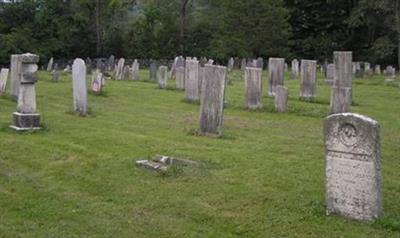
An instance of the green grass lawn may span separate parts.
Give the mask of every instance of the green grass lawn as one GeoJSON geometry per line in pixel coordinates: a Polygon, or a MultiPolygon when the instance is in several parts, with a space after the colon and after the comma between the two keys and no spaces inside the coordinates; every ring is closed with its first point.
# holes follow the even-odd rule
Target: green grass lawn
{"type": "MultiPolygon", "coordinates": [[[[400,91],[398,82],[386,85],[383,77],[353,81],[354,112],[361,113],[379,121],[381,130],[384,217],[375,223],[362,223],[335,216],[325,216],[324,187],[324,164],[322,123],[329,110],[330,88],[319,78],[317,102],[313,103],[299,101],[299,80],[285,80],[285,85],[289,87],[289,112],[285,114],[274,113],[272,98],[263,97],[264,109],[255,111],[244,110],[244,86],[240,70],[229,74],[231,82],[227,89],[228,106],[224,113],[223,138],[197,137],[194,132],[198,126],[199,105],[184,102],[184,91],[160,90],[152,82],[108,81],[103,96],[89,95],[90,117],[80,117],[72,114],[72,86],[70,73],[62,75],[60,83],[52,83],[50,73],[41,72],[37,87],[37,104],[45,129],[34,133],[17,133],[7,128],[17,105],[6,96],[0,99],[0,237],[253,237],[400,237],[400,91]],[[135,160],[160,154],[187,158],[203,162],[204,166],[194,169],[184,169],[161,175],[135,167],[135,160]]],[[[267,75],[264,70],[264,94],[267,94],[267,75]]],[[[148,71],[141,71],[141,79],[148,79],[148,71]]],[[[171,88],[175,82],[169,81],[171,88]]]]}

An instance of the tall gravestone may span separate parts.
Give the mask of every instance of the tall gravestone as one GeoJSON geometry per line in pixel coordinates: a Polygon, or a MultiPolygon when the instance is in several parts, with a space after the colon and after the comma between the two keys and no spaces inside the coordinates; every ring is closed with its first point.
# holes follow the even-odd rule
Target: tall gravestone
{"type": "Polygon", "coordinates": [[[7,81],[8,77],[9,69],[5,68],[2,68],[0,72],[0,95],[2,95],[6,93],[6,89],[7,81]]]}
{"type": "Polygon", "coordinates": [[[191,101],[196,101],[200,99],[199,94],[199,62],[196,60],[186,60],[185,75],[185,88],[186,100],[191,101]]]}
{"type": "Polygon", "coordinates": [[[317,62],[312,60],[302,60],[301,63],[301,72],[300,93],[300,98],[306,100],[315,100],[315,99],[317,95],[317,62]]]}
{"type": "Polygon", "coordinates": [[[292,60],[291,65],[291,78],[293,79],[297,79],[299,76],[299,61],[297,59],[293,59],[295,60],[292,60]]]}
{"type": "Polygon", "coordinates": [[[279,85],[276,87],[275,104],[275,110],[278,112],[283,113],[287,111],[288,97],[288,90],[286,87],[279,85]]]}
{"type": "Polygon", "coordinates": [[[119,58],[118,64],[117,64],[115,72],[116,72],[116,76],[115,74],[116,80],[123,80],[124,78],[124,74],[125,60],[126,59],[122,58],[120,60],[119,58]]]}
{"type": "Polygon", "coordinates": [[[15,54],[11,56],[10,74],[11,84],[11,97],[15,100],[19,99],[18,98],[20,82],[21,82],[21,66],[22,64],[21,59],[21,55],[15,54]]]}
{"type": "Polygon", "coordinates": [[[262,70],[261,68],[247,67],[244,72],[245,76],[244,75],[245,81],[245,89],[246,107],[250,109],[253,109],[262,108],[262,70]]]}
{"type": "Polygon", "coordinates": [[[185,68],[183,67],[177,67],[175,70],[176,85],[176,89],[180,90],[184,90],[185,88],[185,68]]]}
{"type": "Polygon", "coordinates": [[[53,70],[53,63],[54,61],[53,56],[49,61],[47,67],[47,71],[50,72],[53,70]]]}
{"type": "Polygon", "coordinates": [[[167,87],[168,70],[167,66],[160,66],[157,72],[157,78],[158,84],[160,89],[166,89],[167,87]]]}
{"type": "Polygon", "coordinates": [[[20,55],[21,69],[21,78],[19,90],[18,100],[17,111],[13,113],[13,123],[10,127],[15,130],[19,131],[28,130],[33,130],[40,129],[40,114],[36,112],[36,99],[35,84],[37,80],[37,72],[38,68],[37,64],[39,61],[39,57],[40,56],[28,53],[20,55]]]}
{"type": "Polygon", "coordinates": [[[332,89],[331,99],[330,106],[330,113],[333,114],[339,113],[350,112],[351,108],[352,100],[352,52],[334,52],[334,62],[335,68],[334,79],[334,83],[332,89]]]}
{"type": "Polygon", "coordinates": [[[140,80],[140,67],[139,63],[137,59],[136,58],[132,64],[131,71],[132,73],[131,78],[132,80],[136,81],[140,80]]]}
{"type": "Polygon", "coordinates": [[[334,79],[335,65],[333,64],[329,64],[327,67],[326,77],[325,82],[327,85],[333,85],[334,81],[334,79]]]}
{"type": "Polygon", "coordinates": [[[115,56],[113,55],[111,55],[108,60],[107,63],[107,69],[108,71],[112,71],[114,69],[115,65],[115,56]]]}
{"type": "Polygon", "coordinates": [[[231,57],[228,62],[228,70],[229,72],[233,70],[235,61],[234,62],[234,58],[231,57]]]}
{"type": "Polygon", "coordinates": [[[152,81],[156,81],[157,77],[157,62],[155,60],[151,60],[150,64],[149,73],[149,80],[152,81]]]}
{"type": "Polygon", "coordinates": [[[202,86],[202,90],[200,110],[200,116],[199,121],[201,134],[209,134],[222,135],[223,112],[224,110],[224,100],[226,80],[226,67],[220,66],[209,65],[205,65],[205,76],[204,81],[202,86]]]}
{"type": "Polygon", "coordinates": [[[275,96],[276,86],[280,85],[283,86],[284,80],[284,70],[285,60],[282,58],[270,58],[269,61],[268,65],[269,77],[269,89],[268,94],[271,98],[275,96]]]}
{"type": "Polygon", "coordinates": [[[75,59],[72,67],[73,89],[73,108],[74,112],[78,113],[82,116],[85,116],[87,113],[88,105],[87,98],[86,73],[86,67],[85,62],[81,59],[77,58],[79,59],[75,59]]]}
{"type": "Polygon", "coordinates": [[[363,221],[372,221],[378,218],[382,213],[381,184],[380,139],[380,131],[378,122],[361,115],[349,113],[333,114],[326,118],[324,125],[325,151],[326,210],[327,214],[338,214],[353,219],[363,221]]]}

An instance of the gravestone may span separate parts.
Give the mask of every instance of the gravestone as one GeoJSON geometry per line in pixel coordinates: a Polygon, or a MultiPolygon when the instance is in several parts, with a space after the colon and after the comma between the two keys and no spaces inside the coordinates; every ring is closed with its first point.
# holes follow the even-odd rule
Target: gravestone
{"type": "Polygon", "coordinates": [[[247,60],[246,59],[242,59],[241,62],[241,70],[246,70],[247,64],[247,60]]]}
{"type": "Polygon", "coordinates": [[[0,95],[2,95],[6,93],[6,89],[7,81],[8,77],[9,69],[5,68],[2,68],[0,72],[0,95]]]}
{"type": "Polygon", "coordinates": [[[139,72],[140,67],[139,63],[137,59],[136,58],[132,64],[131,71],[132,71],[132,75],[131,79],[136,81],[140,80],[140,70],[139,72]]]}
{"type": "Polygon", "coordinates": [[[361,221],[372,221],[378,218],[382,214],[380,150],[380,130],[378,122],[361,115],[349,113],[333,114],[326,118],[324,123],[325,155],[326,207],[327,215],[334,214],[338,214],[353,219],[361,221]]]}
{"type": "Polygon", "coordinates": [[[94,70],[94,71],[92,75],[91,88],[91,90],[92,92],[97,95],[101,94],[102,90],[103,82],[103,73],[98,69],[94,70]]]}
{"type": "Polygon", "coordinates": [[[36,112],[36,101],[35,84],[37,81],[37,73],[38,67],[39,57],[40,56],[28,53],[20,55],[19,59],[21,63],[21,78],[20,82],[18,100],[17,111],[13,113],[13,123],[9,126],[13,129],[18,131],[33,130],[40,129],[40,114],[36,112]]]}
{"type": "Polygon", "coordinates": [[[49,61],[47,66],[47,70],[45,71],[51,72],[53,69],[53,63],[54,61],[53,56],[49,61]]]}
{"type": "Polygon", "coordinates": [[[125,60],[126,59],[122,58],[118,60],[118,63],[115,70],[115,74],[116,80],[122,80],[124,79],[124,75],[125,71],[124,73],[125,60]]]}
{"type": "Polygon", "coordinates": [[[85,116],[87,113],[88,106],[87,97],[86,76],[86,67],[85,62],[81,59],[77,58],[79,59],[75,59],[72,67],[73,89],[73,111],[80,114],[81,116],[85,116]]]}
{"type": "Polygon", "coordinates": [[[228,67],[227,68],[230,73],[233,69],[234,67],[234,59],[231,57],[228,62],[228,67]]]}
{"type": "Polygon", "coordinates": [[[259,57],[255,62],[255,66],[258,68],[259,68],[263,69],[264,67],[264,62],[263,58],[259,57]]]}
{"type": "Polygon", "coordinates": [[[185,68],[183,67],[178,67],[175,69],[176,85],[176,89],[180,90],[184,90],[185,88],[185,68]]]}
{"type": "Polygon", "coordinates": [[[307,100],[311,101],[315,100],[315,99],[317,95],[317,62],[312,60],[301,60],[301,71],[300,92],[300,98],[304,100],[307,100]]]}
{"type": "Polygon", "coordinates": [[[334,63],[335,67],[334,78],[334,83],[332,89],[331,99],[330,106],[330,113],[333,114],[348,112],[350,112],[351,108],[352,100],[352,73],[351,69],[352,61],[352,52],[334,52],[334,63]]]}
{"type": "Polygon", "coordinates": [[[205,76],[204,81],[202,87],[202,91],[200,109],[200,116],[199,121],[201,134],[209,134],[222,135],[223,112],[224,110],[224,98],[226,82],[226,67],[220,66],[209,65],[205,65],[205,76]]]}
{"type": "Polygon", "coordinates": [[[380,75],[381,75],[382,71],[381,73],[381,66],[379,65],[375,65],[374,72],[375,74],[380,75]]]}
{"type": "Polygon", "coordinates": [[[69,73],[71,70],[71,66],[69,65],[67,65],[64,69],[63,71],[69,73]]]}
{"type": "Polygon", "coordinates": [[[212,65],[214,64],[214,60],[213,59],[209,59],[207,63],[207,64],[212,65]]]}
{"type": "Polygon", "coordinates": [[[60,75],[58,70],[55,68],[54,68],[51,74],[52,74],[52,82],[59,82],[59,75],[60,75]]]}
{"type": "Polygon", "coordinates": [[[112,71],[114,69],[115,65],[115,56],[113,55],[111,55],[108,60],[107,63],[107,69],[108,71],[112,71]]]}
{"type": "Polygon", "coordinates": [[[355,62],[356,71],[355,74],[355,78],[357,78],[362,79],[364,76],[364,71],[361,66],[361,62],[355,62]]]}
{"type": "Polygon", "coordinates": [[[329,64],[327,67],[326,77],[325,82],[327,85],[333,85],[334,81],[334,79],[335,65],[333,64],[329,64]]]}
{"type": "Polygon", "coordinates": [[[160,66],[157,72],[157,78],[158,84],[160,89],[166,89],[167,87],[168,70],[168,67],[166,66],[160,66]]]}
{"type": "Polygon", "coordinates": [[[371,67],[370,63],[366,62],[364,62],[364,72],[368,74],[372,73],[371,72],[371,67]]]}
{"type": "Polygon", "coordinates": [[[297,79],[299,75],[299,61],[297,59],[293,59],[295,60],[292,60],[291,65],[291,78],[293,79],[297,79]]]}
{"type": "Polygon", "coordinates": [[[199,84],[198,82],[199,90],[199,94],[201,94],[202,90],[202,86],[205,76],[205,67],[201,67],[200,65],[199,70],[199,84]]]}
{"type": "Polygon", "coordinates": [[[288,90],[286,87],[279,85],[276,87],[275,104],[275,110],[280,113],[283,113],[287,111],[288,97],[288,90]]]}
{"type": "Polygon", "coordinates": [[[92,70],[92,61],[88,56],[88,59],[87,57],[85,61],[87,69],[87,73],[90,74],[92,70]]]}
{"type": "Polygon", "coordinates": [[[385,72],[385,82],[391,82],[395,80],[396,76],[396,71],[394,67],[392,66],[387,66],[385,72]]]}
{"type": "Polygon", "coordinates": [[[149,80],[152,81],[156,81],[157,79],[157,62],[153,60],[151,60],[149,71],[149,80]]]}
{"type": "Polygon", "coordinates": [[[123,67],[123,71],[122,80],[129,80],[130,76],[131,69],[130,68],[128,65],[126,65],[123,67]]]}
{"type": "Polygon", "coordinates": [[[284,68],[285,60],[282,58],[269,58],[268,68],[269,76],[269,89],[268,94],[271,98],[275,96],[276,86],[280,85],[283,86],[284,80],[284,68]]]}
{"type": "Polygon", "coordinates": [[[196,60],[186,60],[185,75],[185,88],[186,100],[191,101],[196,101],[200,99],[199,94],[199,62],[196,60]]]}
{"type": "Polygon", "coordinates": [[[21,64],[22,66],[21,57],[23,56],[16,54],[12,55],[11,56],[10,74],[11,84],[11,97],[15,100],[17,101],[18,100],[20,81],[21,83],[21,64]]]}
{"type": "Polygon", "coordinates": [[[246,102],[246,107],[250,109],[255,109],[262,108],[262,70],[261,68],[247,67],[246,68],[244,74],[245,74],[244,79],[245,77],[245,90],[246,96],[245,94],[246,102]]]}

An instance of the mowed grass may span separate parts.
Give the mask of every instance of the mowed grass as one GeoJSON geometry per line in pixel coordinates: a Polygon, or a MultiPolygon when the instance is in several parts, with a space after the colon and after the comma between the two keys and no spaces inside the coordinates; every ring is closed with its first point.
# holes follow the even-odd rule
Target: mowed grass
{"type": "MultiPolygon", "coordinates": [[[[355,80],[353,86],[354,111],[371,117],[380,122],[381,130],[384,217],[375,223],[362,223],[335,216],[325,216],[324,187],[324,164],[322,123],[329,110],[330,88],[324,84],[321,74],[318,85],[318,98],[314,104],[298,100],[299,80],[284,80],[290,91],[289,112],[285,114],[274,113],[272,98],[263,97],[264,109],[255,111],[244,110],[244,85],[241,71],[235,71],[229,75],[230,81],[226,93],[228,104],[224,114],[223,138],[213,138],[197,136],[199,105],[184,102],[184,92],[173,90],[158,90],[155,83],[126,81],[108,81],[102,96],[89,95],[90,116],[80,117],[72,113],[72,86],[70,74],[63,74],[59,83],[52,83],[50,73],[41,72],[37,87],[37,104],[45,130],[33,133],[17,133],[7,128],[17,105],[6,96],[0,99],[0,237],[400,237],[400,96],[399,81],[385,85],[383,77],[378,77],[355,80]],[[160,175],[135,167],[136,160],[160,154],[188,158],[202,162],[204,166],[196,169],[183,169],[160,175]]],[[[264,94],[267,94],[267,74],[264,70],[264,94]]],[[[148,71],[141,71],[141,79],[148,79],[148,71]]],[[[170,81],[170,89],[175,83],[170,81]]]]}

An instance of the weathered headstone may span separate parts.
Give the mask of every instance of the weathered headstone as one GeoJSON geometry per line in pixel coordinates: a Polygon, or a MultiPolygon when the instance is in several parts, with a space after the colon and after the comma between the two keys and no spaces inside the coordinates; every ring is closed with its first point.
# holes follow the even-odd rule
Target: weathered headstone
{"type": "Polygon", "coordinates": [[[279,85],[276,87],[275,104],[275,110],[278,112],[282,113],[287,111],[288,95],[288,90],[286,87],[279,85]]]}
{"type": "Polygon", "coordinates": [[[85,116],[87,113],[88,105],[87,98],[86,73],[86,67],[85,62],[81,59],[77,58],[74,62],[72,67],[73,89],[73,111],[80,114],[80,115],[85,116]]]}
{"type": "Polygon", "coordinates": [[[333,85],[334,81],[334,79],[335,65],[333,64],[329,64],[327,67],[326,77],[325,82],[327,85],[333,85]]]}
{"type": "Polygon", "coordinates": [[[132,64],[132,65],[131,69],[132,73],[131,79],[136,81],[140,80],[140,70],[139,72],[140,67],[139,63],[137,59],[136,58],[132,64]]]}
{"type": "Polygon", "coordinates": [[[49,61],[47,66],[47,70],[45,71],[51,72],[53,69],[53,63],[54,61],[53,56],[49,61]]]}
{"type": "Polygon", "coordinates": [[[315,99],[317,95],[317,62],[312,60],[301,60],[301,72],[300,93],[300,98],[306,100],[315,100],[315,99]]]}
{"type": "Polygon", "coordinates": [[[371,72],[371,67],[370,63],[366,62],[364,62],[364,72],[368,74],[372,73],[371,72]]]}
{"type": "Polygon", "coordinates": [[[39,57],[40,56],[28,53],[20,55],[21,69],[21,78],[19,90],[18,100],[17,111],[13,113],[13,123],[10,127],[15,130],[19,131],[28,130],[33,130],[40,129],[40,114],[36,112],[36,101],[35,84],[37,80],[37,72],[38,68],[37,64],[39,61],[39,57]]]}
{"type": "Polygon", "coordinates": [[[227,68],[230,73],[233,69],[234,65],[234,59],[231,57],[228,62],[228,67],[227,68]]]}
{"type": "Polygon", "coordinates": [[[131,68],[127,65],[126,64],[123,68],[123,71],[122,80],[129,80],[131,72],[131,68]]]}
{"type": "Polygon", "coordinates": [[[268,94],[271,98],[275,96],[275,92],[276,86],[280,85],[283,86],[284,80],[284,68],[285,60],[282,58],[269,58],[268,68],[269,74],[269,89],[268,94]]]}
{"type": "Polygon", "coordinates": [[[157,78],[158,84],[160,89],[166,89],[167,87],[168,71],[168,67],[166,66],[160,66],[157,72],[157,78]]]}
{"type": "Polygon", "coordinates": [[[176,85],[176,89],[180,90],[184,90],[185,88],[185,68],[183,67],[178,67],[175,69],[176,85]]]}
{"type": "Polygon", "coordinates": [[[53,70],[51,74],[52,74],[52,82],[59,82],[59,76],[60,76],[59,72],[56,68],[54,69],[53,70]]]}
{"type": "Polygon", "coordinates": [[[379,65],[375,65],[374,73],[378,75],[381,75],[382,71],[381,73],[381,66],[379,65]]]}
{"type": "Polygon", "coordinates": [[[185,88],[186,100],[191,101],[196,101],[200,99],[199,94],[199,62],[196,60],[186,60],[185,75],[185,88]]]}
{"type": "Polygon", "coordinates": [[[11,84],[11,96],[14,100],[18,100],[19,90],[19,88],[21,80],[21,66],[22,64],[21,59],[21,55],[15,54],[11,56],[10,74],[11,84]]]}
{"type": "Polygon", "coordinates": [[[355,78],[360,78],[361,80],[364,76],[364,71],[361,66],[361,62],[355,62],[356,71],[355,76],[355,78]]]}
{"type": "Polygon", "coordinates": [[[385,72],[385,81],[387,82],[391,82],[395,80],[396,76],[396,69],[392,66],[387,66],[385,72]]]}
{"type": "Polygon", "coordinates": [[[149,71],[149,80],[152,81],[156,81],[157,77],[157,62],[153,60],[151,60],[149,71]]]}
{"type": "Polygon", "coordinates": [[[103,82],[103,76],[102,72],[98,69],[97,69],[92,73],[91,90],[94,94],[101,94],[102,90],[103,82]]]}
{"type": "Polygon", "coordinates": [[[334,52],[334,62],[335,68],[334,79],[334,83],[332,89],[331,99],[330,106],[330,113],[333,114],[348,112],[351,110],[352,98],[352,52],[334,52]]]}
{"type": "Polygon", "coordinates": [[[115,63],[115,59],[114,55],[111,55],[108,60],[107,63],[107,69],[108,71],[112,71],[114,69],[115,63]]]}
{"type": "Polygon", "coordinates": [[[67,65],[64,69],[63,71],[69,73],[71,70],[71,66],[69,65],[67,65]]]}
{"type": "Polygon", "coordinates": [[[264,67],[264,59],[262,57],[258,57],[256,61],[255,60],[256,64],[256,67],[259,68],[263,69],[264,67]]]}
{"type": "Polygon", "coordinates": [[[293,79],[297,79],[299,76],[299,61],[297,59],[293,59],[295,60],[292,60],[291,65],[291,78],[293,79]]]}
{"type": "Polygon", "coordinates": [[[116,80],[123,80],[124,78],[124,74],[125,60],[126,59],[122,58],[121,59],[120,58],[116,67],[115,74],[116,72],[115,78],[116,76],[116,80]]]}
{"type": "Polygon", "coordinates": [[[200,109],[200,117],[199,121],[201,134],[211,134],[222,135],[223,112],[224,110],[224,98],[226,81],[226,67],[221,66],[205,65],[205,76],[202,88],[201,102],[200,109]]]}
{"type": "Polygon", "coordinates": [[[9,69],[5,68],[2,68],[0,72],[0,95],[2,95],[6,93],[6,89],[7,81],[8,77],[9,69]]]}
{"type": "Polygon", "coordinates": [[[324,125],[325,149],[326,203],[326,210],[327,214],[338,214],[353,219],[361,221],[372,221],[378,218],[382,214],[380,150],[380,131],[378,122],[361,115],[349,113],[333,114],[326,118],[324,125]]]}
{"type": "Polygon", "coordinates": [[[246,107],[250,109],[253,109],[262,108],[262,69],[260,68],[246,67],[244,74],[245,74],[244,78],[245,78],[246,107]]]}
{"type": "Polygon", "coordinates": [[[242,59],[241,62],[241,70],[245,70],[247,66],[247,60],[246,59],[242,59]]]}

